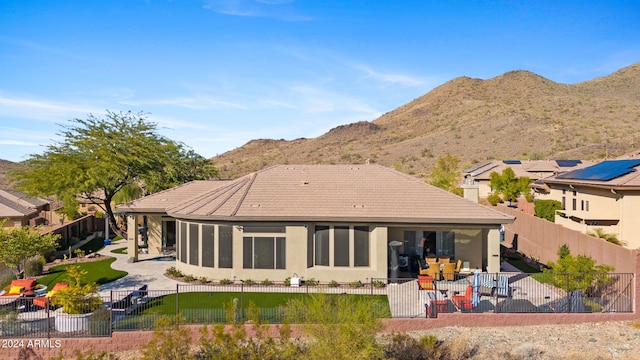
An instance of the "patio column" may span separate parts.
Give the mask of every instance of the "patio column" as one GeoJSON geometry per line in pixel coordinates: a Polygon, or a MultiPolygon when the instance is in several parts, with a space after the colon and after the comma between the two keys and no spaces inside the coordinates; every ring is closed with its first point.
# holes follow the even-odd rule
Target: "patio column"
{"type": "Polygon", "coordinates": [[[489,230],[487,236],[487,272],[496,273],[500,271],[500,237],[499,228],[493,228],[489,230]]]}
{"type": "Polygon", "coordinates": [[[129,215],[127,218],[127,250],[128,258],[127,262],[132,263],[138,261],[138,243],[137,239],[138,235],[138,227],[137,216],[133,215],[129,215]]]}

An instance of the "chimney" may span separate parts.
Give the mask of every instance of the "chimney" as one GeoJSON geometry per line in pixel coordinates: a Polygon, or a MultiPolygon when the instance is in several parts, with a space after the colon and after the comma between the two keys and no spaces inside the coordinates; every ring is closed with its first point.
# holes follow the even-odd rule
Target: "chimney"
{"type": "Polygon", "coordinates": [[[463,184],[460,186],[463,190],[463,197],[476,203],[480,202],[479,201],[479,184],[475,181],[471,175],[466,175],[463,184]]]}

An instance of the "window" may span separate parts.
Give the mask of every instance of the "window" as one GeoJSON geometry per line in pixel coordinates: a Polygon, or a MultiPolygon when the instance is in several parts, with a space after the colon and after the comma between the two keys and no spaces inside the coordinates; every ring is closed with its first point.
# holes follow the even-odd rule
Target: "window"
{"type": "Polygon", "coordinates": [[[357,267],[369,266],[369,254],[370,250],[369,237],[369,228],[365,226],[354,226],[354,266],[357,267]]]}
{"type": "Polygon", "coordinates": [[[578,199],[574,198],[572,200],[572,208],[574,211],[577,210],[577,200],[578,199]]]}
{"type": "Polygon", "coordinates": [[[243,267],[251,269],[286,269],[285,255],[286,251],[284,237],[243,237],[243,267]]]}
{"type": "Polygon", "coordinates": [[[179,247],[179,253],[178,251],[180,261],[185,262],[187,261],[187,223],[183,222],[180,222],[179,247]]]}
{"type": "Polygon", "coordinates": [[[194,265],[199,265],[199,249],[198,245],[199,235],[199,224],[190,223],[189,226],[189,264],[194,265]]]}
{"type": "Polygon", "coordinates": [[[314,264],[317,265],[329,266],[329,226],[315,226],[315,235],[314,254],[315,259],[314,264]]]}
{"type": "Polygon", "coordinates": [[[232,253],[233,255],[233,228],[230,226],[224,226],[220,225],[218,228],[218,268],[232,268],[233,266],[232,253]]]}
{"type": "Polygon", "coordinates": [[[585,204],[584,200],[581,200],[581,211],[584,211],[585,209],[585,204]]]}
{"type": "Polygon", "coordinates": [[[585,211],[589,211],[589,201],[587,201],[589,200],[585,201],[585,211]]]}
{"type": "Polygon", "coordinates": [[[286,231],[286,226],[243,226],[243,232],[246,233],[285,233],[286,231]]]}
{"type": "Polygon", "coordinates": [[[202,266],[207,267],[214,267],[214,233],[215,227],[212,225],[202,225],[202,266]]]}
{"type": "Polygon", "coordinates": [[[334,229],[334,266],[344,266],[348,267],[350,258],[349,249],[350,242],[349,239],[349,227],[340,226],[336,226],[334,229]]]}
{"type": "Polygon", "coordinates": [[[347,267],[352,266],[356,267],[369,266],[370,253],[369,226],[315,226],[313,241],[312,245],[314,250],[313,262],[308,267],[316,265],[325,266],[347,267]],[[332,260],[330,263],[330,250],[331,249],[332,260]]]}

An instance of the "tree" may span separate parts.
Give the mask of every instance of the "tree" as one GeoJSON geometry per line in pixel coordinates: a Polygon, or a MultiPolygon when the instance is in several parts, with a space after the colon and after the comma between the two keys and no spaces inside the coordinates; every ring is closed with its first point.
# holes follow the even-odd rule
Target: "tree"
{"type": "Polygon", "coordinates": [[[611,234],[605,233],[603,229],[601,228],[594,228],[593,231],[588,232],[588,235],[596,237],[617,245],[623,246],[627,243],[625,241],[619,240],[615,234],[611,234]]]}
{"type": "Polygon", "coordinates": [[[490,174],[490,186],[494,193],[501,195],[504,201],[517,201],[517,198],[522,194],[526,194],[530,192],[529,186],[532,181],[529,177],[516,177],[514,172],[510,167],[503,170],[502,174],[499,174],[495,171],[490,174]]]}
{"type": "Polygon", "coordinates": [[[5,219],[0,221],[0,263],[3,263],[18,277],[28,259],[34,256],[43,254],[46,252],[54,249],[58,240],[60,235],[51,233],[43,235],[40,234],[37,229],[31,227],[25,226],[18,228],[4,228],[5,219]]]}
{"type": "Polygon", "coordinates": [[[462,190],[459,186],[461,178],[461,173],[457,169],[459,162],[458,158],[449,154],[445,156],[438,158],[437,162],[432,170],[430,184],[437,187],[456,194],[458,195],[462,195],[462,190]]]}
{"type": "Polygon", "coordinates": [[[216,176],[216,170],[202,157],[183,145],[159,135],[156,131],[156,124],[147,121],[143,113],[121,112],[117,113],[108,111],[103,119],[90,114],[86,119],[75,119],[60,132],[61,141],[48,146],[44,154],[34,154],[25,162],[27,166],[13,174],[18,187],[26,193],[37,196],[55,196],[67,206],[76,206],[78,197],[88,200],[103,209],[108,218],[111,227],[118,235],[125,236],[124,230],[118,228],[112,208],[114,197],[124,189],[131,193],[131,187],[139,186],[142,190],[140,194],[156,192],[191,180],[206,179],[216,176]]]}
{"type": "Polygon", "coordinates": [[[556,200],[536,200],[534,203],[534,208],[535,216],[541,218],[545,219],[552,222],[555,222],[556,211],[562,209],[562,203],[556,200]]]}
{"type": "Polygon", "coordinates": [[[549,268],[543,269],[543,272],[550,275],[551,284],[568,292],[578,290],[587,294],[592,294],[602,290],[611,284],[614,279],[609,277],[607,273],[614,272],[614,267],[606,265],[596,265],[595,260],[588,256],[581,255],[575,256],[570,253],[568,246],[565,244],[558,249],[558,261],[548,263],[549,268]]]}

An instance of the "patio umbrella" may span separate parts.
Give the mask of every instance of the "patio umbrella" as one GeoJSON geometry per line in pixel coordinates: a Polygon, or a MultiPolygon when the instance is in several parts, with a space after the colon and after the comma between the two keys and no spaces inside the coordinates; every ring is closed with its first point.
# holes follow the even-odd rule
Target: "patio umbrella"
{"type": "Polygon", "coordinates": [[[472,291],[472,307],[476,308],[480,302],[480,296],[479,292],[480,286],[480,273],[479,269],[476,268],[474,272],[472,284],[473,293],[472,291]]]}

